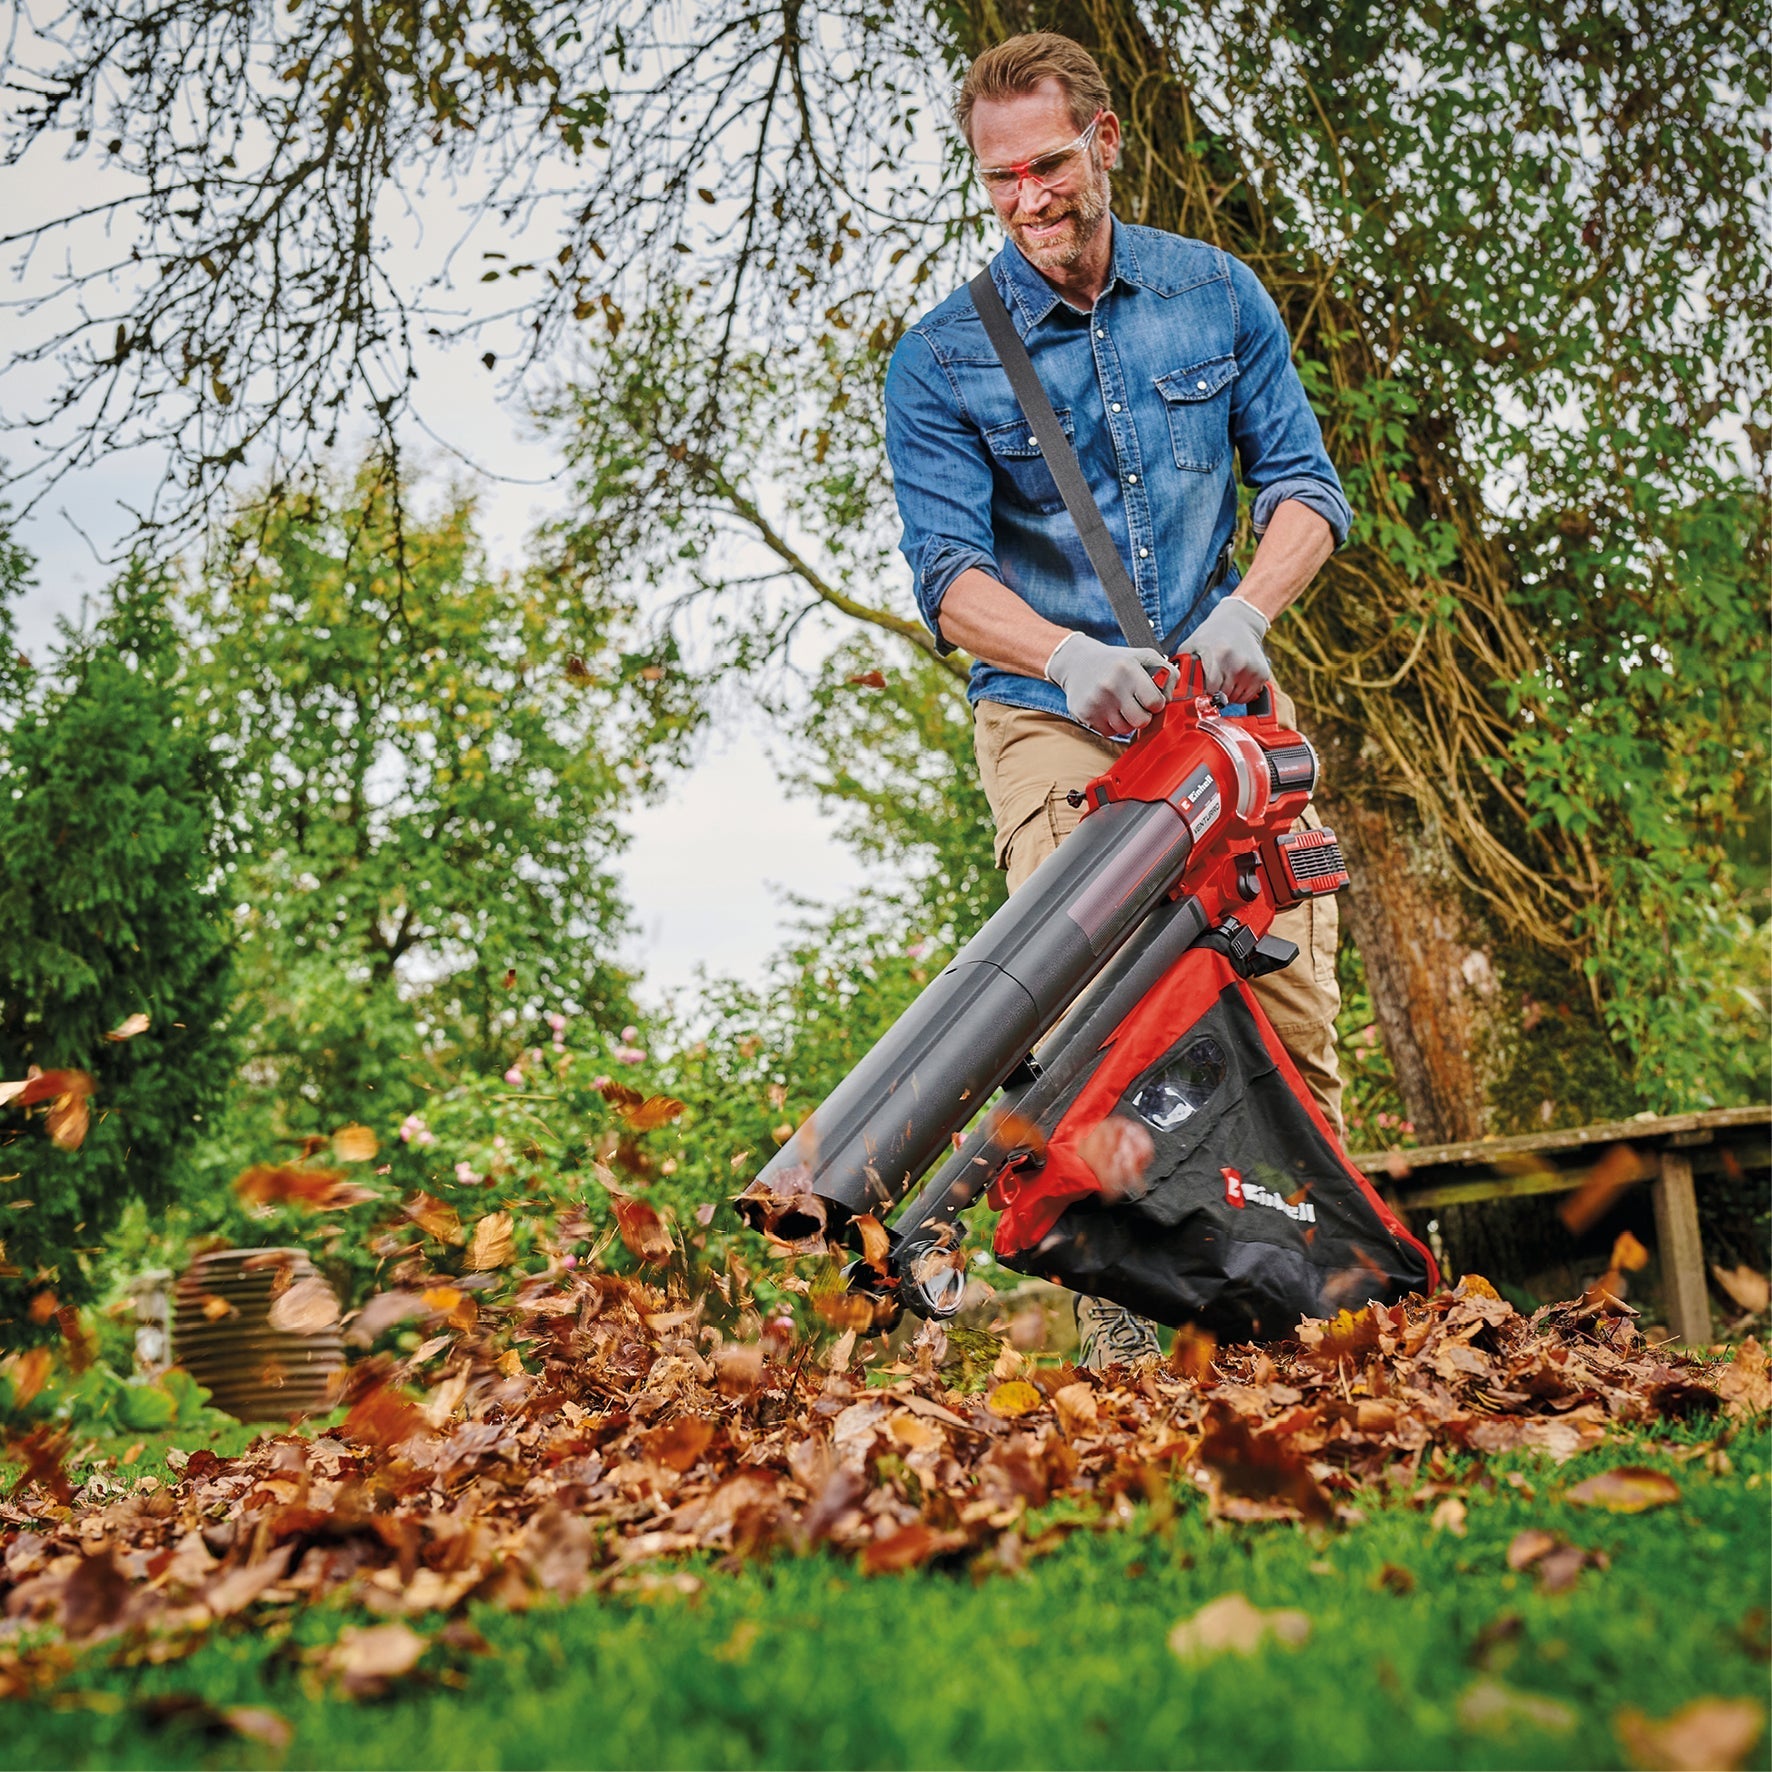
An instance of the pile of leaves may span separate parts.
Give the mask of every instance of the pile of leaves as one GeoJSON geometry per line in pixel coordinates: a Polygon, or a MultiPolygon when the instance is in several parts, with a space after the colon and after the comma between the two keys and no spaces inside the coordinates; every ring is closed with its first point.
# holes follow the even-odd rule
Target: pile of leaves
{"type": "MultiPolygon", "coordinates": [[[[539,1597],[698,1579],[670,1561],[697,1552],[735,1559],[828,1545],[876,1574],[944,1558],[1013,1570],[1072,1531],[1114,1522],[1142,1499],[1170,1505],[1178,1478],[1203,1488],[1214,1515],[1233,1521],[1356,1522],[1360,1489],[1384,1482],[1441,1511],[1459,1506],[1450,1457],[1534,1447],[1559,1462],[1626,1426],[1699,1415],[1730,1421],[1772,1407],[1766,1355],[1750,1342],[1732,1363],[1708,1364],[1646,1345],[1623,1308],[1604,1300],[1546,1308],[1528,1320],[1472,1276],[1454,1292],[1304,1325],[1286,1344],[1223,1348],[1184,1330],[1166,1364],[1141,1371],[1038,1367],[982,1333],[928,1326],[910,1341],[805,1338],[783,1317],[741,1341],[713,1325],[719,1302],[554,1257],[546,1270],[477,1292],[445,1277],[377,1295],[347,1329],[365,1347],[396,1321],[425,1336],[403,1357],[371,1352],[346,1370],[339,1423],[314,1435],[270,1433],[237,1457],[172,1453],[170,1478],[96,1475],[74,1488],[49,1424],[12,1444],[25,1472],[0,1508],[5,1632],[15,1638],[48,1625],[76,1643],[132,1632],[161,1659],[193,1646],[219,1621],[340,1595],[389,1618],[458,1609],[472,1598],[521,1608],[539,1597]]],[[[1644,1489],[1627,1506],[1669,1499],[1644,1489]]]]}

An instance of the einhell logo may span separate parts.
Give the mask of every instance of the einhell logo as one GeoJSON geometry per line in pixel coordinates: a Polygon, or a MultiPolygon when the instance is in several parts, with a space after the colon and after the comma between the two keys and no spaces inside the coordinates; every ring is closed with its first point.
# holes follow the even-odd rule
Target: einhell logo
{"type": "Polygon", "coordinates": [[[1299,1223],[1312,1224],[1316,1222],[1315,1208],[1308,1203],[1294,1204],[1258,1183],[1245,1181],[1238,1170],[1226,1166],[1221,1171],[1225,1184],[1226,1203],[1241,1210],[1251,1204],[1278,1211],[1299,1223]]]}

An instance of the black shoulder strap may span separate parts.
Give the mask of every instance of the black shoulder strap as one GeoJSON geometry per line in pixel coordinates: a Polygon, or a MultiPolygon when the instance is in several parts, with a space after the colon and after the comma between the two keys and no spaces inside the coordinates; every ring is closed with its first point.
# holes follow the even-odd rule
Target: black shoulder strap
{"type": "Polygon", "coordinates": [[[987,268],[976,276],[969,285],[977,311],[1056,484],[1129,646],[1160,648],[1159,638],[1141,603],[1086,480],[1074,450],[1058,422],[1046,392],[987,268]]]}

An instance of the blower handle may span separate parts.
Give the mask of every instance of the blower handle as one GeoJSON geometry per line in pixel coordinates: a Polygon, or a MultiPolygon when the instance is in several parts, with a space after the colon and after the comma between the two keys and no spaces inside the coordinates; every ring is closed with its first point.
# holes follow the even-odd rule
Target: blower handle
{"type": "MultiPolygon", "coordinates": [[[[1196,655],[1183,651],[1175,654],[1173,660],[1180,676],[1172,700],[1186,700],[1207,695],[1201,662],[1196,655]]],[[[1258,696],[1245,706],[1248,716],[1260,719],[1270,718],[1273,713],[1272,682],[1264,685],[1258,696]]],[[[1214,697],[1220,707],[1224,705],[1222,699],[1214,697]]]]}

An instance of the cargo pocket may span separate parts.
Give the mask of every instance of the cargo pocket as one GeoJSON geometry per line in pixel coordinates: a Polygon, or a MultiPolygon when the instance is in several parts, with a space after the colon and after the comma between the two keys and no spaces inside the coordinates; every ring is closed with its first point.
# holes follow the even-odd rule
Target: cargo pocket
{"type": "Polygon", "coordinates": [[[1228,454],[1231,387],[1239,371],[1235,355],[1224,355],[1155,379],[1155,386],[1167,409],[1176,466],[1188,472],[1211,472],[1221,465],[1228,454]]]}
{"type": "MultiPolygon", "coordinates": [[[[1019,502],[1044,514],[1062,509],[1063,501],[1045,459],[1041,442],[1024,417],[985,429],[983,435],[999,476],[1019,502]]],[[[1066,440],[1075,440],[1070,408],[1059,408],[1055,412],[1066,440]]]]}

